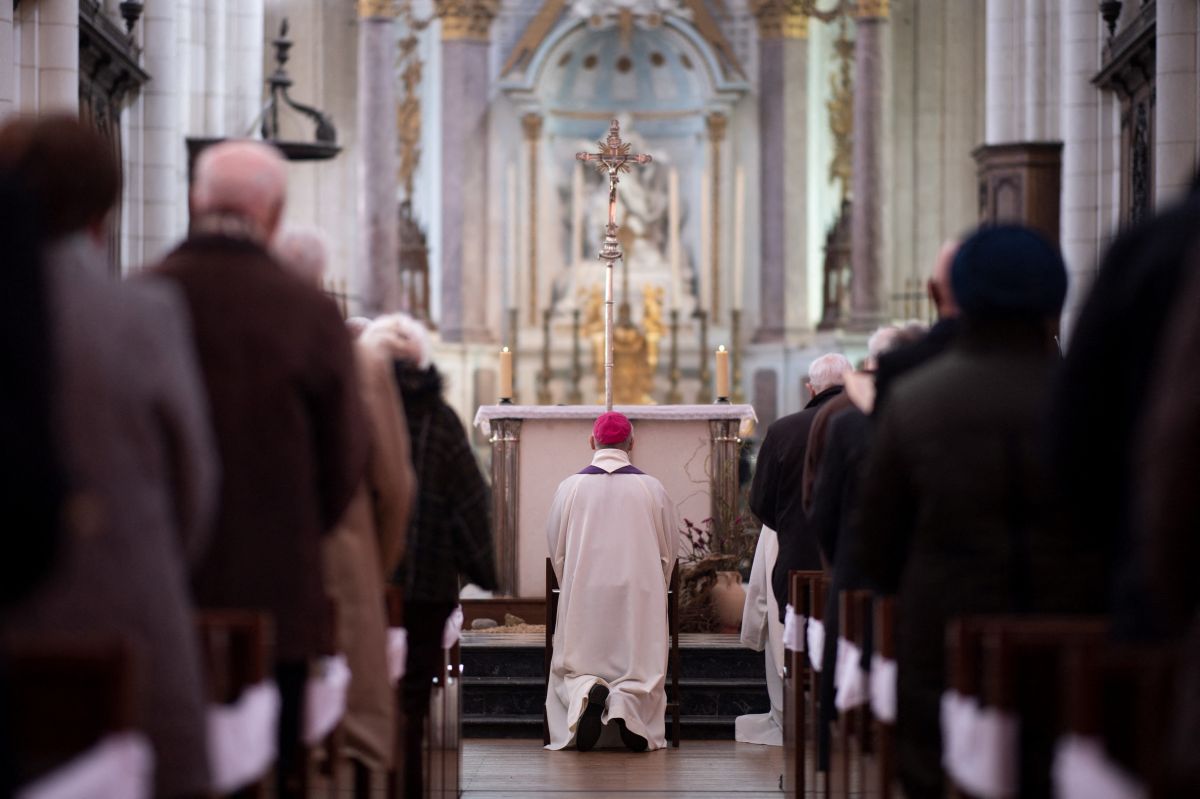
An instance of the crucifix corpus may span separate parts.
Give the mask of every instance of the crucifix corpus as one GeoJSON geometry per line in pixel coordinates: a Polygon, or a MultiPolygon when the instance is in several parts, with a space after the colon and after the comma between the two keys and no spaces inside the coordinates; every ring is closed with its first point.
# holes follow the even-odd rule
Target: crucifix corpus
{"type": "Polygon", "coordinates": [[[631,162],[642,166],[653,161],[649,154],[630,154],[632,144],[621,141],[618,120],[614,119],[611,123],[608,135],[599,145],[600,151],[596,153],[576,153],[576,160],[587,162],[595,162],[598,172],[607,174],[609,181],[609,201],[605,240],[599,257],[606,265],[605,290],[605,401],[606,411],[611,411],[613,406],[613,309],[614,303],[613,278],[615,262],[624,258],[617,236],[616,212],[617,188],[620,173],[629,171],[631,162]]]}

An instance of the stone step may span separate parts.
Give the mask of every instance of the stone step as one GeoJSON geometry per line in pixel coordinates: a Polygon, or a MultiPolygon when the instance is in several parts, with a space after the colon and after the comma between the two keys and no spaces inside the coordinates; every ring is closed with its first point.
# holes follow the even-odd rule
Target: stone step
{"type": "MultiPolygon", "coordinates": [[[[464,732],[468,737],[541,739],[544,698],[544,646],[540,636],[489,637],[497,634],[473,634],[464,635],[462,653],[464,668],[463,696],[464,732]]],[[[734,719],[741,714],[767,712],[769,705],[765,682],[763,654],[741,647],[733,636],[687,636],[681,636],[681,734],[684,739],[733,739],[734,719]]]]}

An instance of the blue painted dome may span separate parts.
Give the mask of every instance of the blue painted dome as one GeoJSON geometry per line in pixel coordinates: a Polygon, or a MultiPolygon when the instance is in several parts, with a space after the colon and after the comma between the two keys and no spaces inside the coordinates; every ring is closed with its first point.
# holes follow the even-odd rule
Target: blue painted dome
{"type": "Polygon", "coordinates": [[[541,101],[552,113],[647,112],[658,116],[679,115],[702,112],[710,90],[705,65],[697,55],[692,44],[669,25],[661,24],[650,27],[634,24],[625,35],[616,24],[600,28],[583,24],[557,42],[547,56],[540,84],[541,101]]]}

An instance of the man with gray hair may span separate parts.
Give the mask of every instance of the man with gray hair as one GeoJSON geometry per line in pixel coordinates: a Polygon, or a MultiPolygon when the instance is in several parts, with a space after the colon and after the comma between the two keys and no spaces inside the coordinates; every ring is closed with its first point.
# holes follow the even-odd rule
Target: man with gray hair
{"type": "Polygon", "coordinates": [[[217,520],[210,549],[195,574],[194,591],[200,607],[249,609],[271,613],[275,626],[276,678],[283,698],[279,727],[279,796],[297,796],[301,782],[299,750],[304,691],[310,661],[332,648],[331,614],[322,581],[321,542],[343,515],[362,477],[367,455],[367,434],[360,406],[351,341],[334,303],[312,284],[291,274],[268,252],[284,212],[287,168],[278,150],[258,141],[230,141],[207,148],[197,159],[191,196],[191,236],[155,270],[180,286],[187,301],[217,438],[223,476],[217,520]]]}
{"type": "Polygon", "coordinates": [[[803,410],[783,417],[770,425],[760,448],[750,494],[750,508],[763,523],[778,532],[779,550],[772,576],[773,591],[782,613],[787,604],[787,576],[790,569],[822,569],[819,545],[807,528],[801,490],[808,439],[812,423],[819,409],[843,391],[844,375],[852,369],[851,362],[841,353],[828,353],[814,360],[809,368],[807,383],[811,396],[803,410]]]}

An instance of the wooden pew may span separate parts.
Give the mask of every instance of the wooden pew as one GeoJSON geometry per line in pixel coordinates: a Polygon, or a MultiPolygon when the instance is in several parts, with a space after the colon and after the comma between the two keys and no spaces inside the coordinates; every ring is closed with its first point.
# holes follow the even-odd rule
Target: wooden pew
{"type": "MultiPolygon", "coordinates": [[[[817,753],[819,745],[819,727],[821,710],[820,687],[820,674],[816,669],[812,669],[809,675],[811,712],[813,723],[812,749],[814,756],[814,791],[819,795],[827,798],[832,795],[831,772],[821,768],[817,753]]],[[[809,579],[809,621],[821,621],[825,636],[837,636],[837,629],[824,629],[825,612],[830,582],[828,575],[820,571],[815,578],[809,579]]],[[[816,662],[823,662],[823,651],[815,652],[816,662]]],[[[809,652],[810,658],[814,653],[809,652]]]]}
{"type": "MultiPolygon", "coordinates": [[[[880,799],[891,799],[897,779],[895,729],[894,722],[872,715],[875,736],[873,777],[868,781],[867,790],[876,792],[880,799]]],[[[874,649],[880,658],[895,662],[896,656],[896,600],[893,595],[874,597],[874,649]]]]}
{"type": "MultiPolygon", "coordinates": [[[[815,675],[810,666],[807,651],[794,651],[787,648],[785,655],[783,686],[784,722],[784,758],[783,789],[788,796],[804,796],[808,789],[807,759],[811,756],[809,732],[811,701],[805,701],[806,693],[810,698],[816,690],[815,675]]],[[[811,597],[810,582],[820,579],[821,571],[794,571],[789,572],[789,601],[796,614],[807,617],[811,609],[811,597]]],[[[802,626],[799,632],[807,650],[806,631],[802,626]]]]}
{"type": "Polygon", "coordinates": [[[4,678],[6,719],[16,749],[14,765],[18,782],[23,785],[44,776],[82,754],[110,734],[133,731],[138,723],[136,708],[136,663],[130,647],[118,636],[92,636],[24,635],[3,641],[4,678]]]}
{"type": "MultiPolygon", "coordinates": [[[[247,689],[274,678],[272,663],[273,635],[273,622],[268,614],[244,610],[200,610],[194,614],[209,703],[217,705],[228,705],[237,701],[247,689]]],[[[273,769],[267,771],[258,781],[238,791],[236,795],[265,797],[273,794],[273,769]]]]}
{"type": "Polygon", "coordinates": [[[462,743],[461,729],[462,725],[461,700],[462,670],[460,645],[456,643],[453,647],[444,650],[443,673],[435,677],[431,698],[424,769],[426,779],[425,796],[429,799],[456,799],[461,791],[462,743]]]}
{"type": "MultiPolygon", "coordinates": [[[[667,605],[669,646],[668,669],[667,677],[669,686],[666,711],[670,719],[668,737],[673,748],[680,747],[681,731],[681,663],[679,647],[679,599],[680,572],[678,560],[674,565],[668,587],[667,605]]],[[[557,623],[560,589],[551,558],[546,558],[546,619],[544,643],[544,683],[548,692],[553,655],[553,641],[557,623]]],[[[550,739],[548,720],[544,711],[543,718],[543,745],[549,745],[550,739]]]]}
{"type": "MultiPolygon", "coordinates": [[[[840,712],[837,733],[837,751],[841,753],[840,763],[841,770],[838,795],[848,797],[862,793],[867,778],[866,761],[871,749],[871,729],[869,723],[869,699],[864,703],[840,712]]],[[[870,650],[867,622],[871,617],[872,593],[864,590],[842,591],[839,595],[839,636],[857,647],[860,654],[870,650]]]]}
{"type": "MultiPolygon", "coordinates": [[[[1102,644],[1107,633],[1108,621],[1096,618],[1025,615],[1021,616],[970,616],[952,621],[947,628],[948,685],[963,696],[977,698],[983,707],[992,708],[1007,718],[1020,720],[1015,763],[1011,764],[1017,794],[1023,797],[1052,796],[1051,769],[1055,742],[1062,723],[1057,676],[1061,671],[1064,654],[1068,646],[1087,643],[1102,644]]],[[[949,784],[951,795],[967,795],[951,778],[949,784]]]]}
{"type": "Polygon", "coordinates": [[[1112,766],[1139,781],[1148,794],[1154,796],[1172,796],[1171,788],[1166,784],[1164,754],[1167,749],[1168,720],[1175,697],[1173,690],[1177,653],[1170,647],[1101,644],[1088,640],[1069,640],[1064,642],[1059,683],[1063,720],[1059,743],[1065,743],[1068,735],[1075,743],[1095,744],[1112,766]]]}

